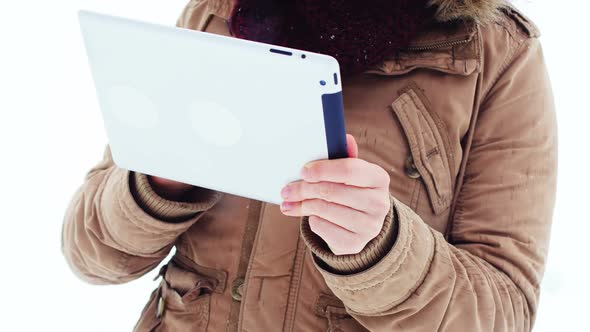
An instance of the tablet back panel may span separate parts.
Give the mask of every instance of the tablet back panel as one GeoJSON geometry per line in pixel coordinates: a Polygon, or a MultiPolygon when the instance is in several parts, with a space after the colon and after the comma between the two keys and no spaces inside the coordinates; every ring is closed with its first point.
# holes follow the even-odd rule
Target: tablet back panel
{"type": "Polygon", "coordinates": [[[80,11],[80,23],[114,161],[119,167],[277,204],[281,202],[280,191],[284,185],[299,178],[299,170],[311,160],[347,157],[339,68],[336,59],[324,55],[185,29],[151,24],[89,12],[80,11]]]}

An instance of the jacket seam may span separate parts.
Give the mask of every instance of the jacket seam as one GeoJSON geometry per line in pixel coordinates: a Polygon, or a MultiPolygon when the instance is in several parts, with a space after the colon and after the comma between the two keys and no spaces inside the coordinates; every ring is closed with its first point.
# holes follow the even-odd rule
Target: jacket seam
{"type": "Polygon", "coordinates": [[[494,88],[501,77],[505,74],[508,69],[514,62],[517,58],[517,55],[520,55],[524,45],[531,41],[533,38],[526,39],[519,43],[518,41],[511,36],[511,38],[513,41],[518,43],[508,55],[507,55],[505,60],[492,81],[492,82],[486,89],[482,95],[484,96],[480,105],[484,104],[488,97],[489,92],[494,88]]]}
{"type": "MultiPolygon", "coordinates": [[[[453,190],[450,207],[449,216],[447,219],[447,224],[445,228],[444,235],[446,241],[452,244],[452,235],[456,222],[455,215],[460,194],[465,181],[465,176],[475,130],[480,110],[481,99],[483,86],[483,78],[482,71],[479,71],[477,77],[477,82],[475,87],[472,111],[470,118],[468,130],[465,135],[467,139],[466,143],[463,146],[461,159],[457,174],[453,182],[453,190]]],[[[485,63],[483,40],[481,30],[481,26],[478,26],[478,48],[477,46],[481,69],[484,68],[485,63]]]]}
{"type": "Polygon", "coordinates": [[[300,232],[298,232],[298,238],[291,276],[289,284],[287,306],[285,312],[285,323],[284,321],[285,331],[292,331],[296,318],[299,301],[298,300],[301,287],[301,278],[303,273],[306,254],[306,246],[304,241],[300,232]],[[289,310],[292,310],[292,313],[289,318],[289,310]],[[291,290],[294,286],[295,290],[291,290]],[[291,322],[287,321],[288,318],[291,322]]]}
{"type": "MultiPolygon", "coordinates": [[[[440,321],[440,323],[437,328],[437,331],[440,331],[442,324],[446,321],[447,313],[448,313],[451,306],[447,305],[445,308],[444,312],[440,321]]],[[[456,278],[457,280],[457,273],[455,269],[453,270],[455,271],[454,276],[455,282],[452,283],[452,288],[450,293],[451,297],[449,298],[449,302],[451,302],[453,298],[453,294],[455,294],[455,290],[457,285],[456,278]]],[[[448,253],[449,265],[452,266],[452,258],[449,256],[452,256],[452,253],[449,249],[448,253]]],[[[478,302],[476,300],[476,307],[478,302]]]]}
{"type": "MultiPolygon", "coordinates": [[[[412,296],[420,287],[424,282],[426,278],[430,272],[435,253],[437,249],[436,246],[436,240],[432,230],[429,231],[429,232],[433,241],[433,247],[428,258],[426,266],[422,272],[419,278],[417,278],[416,282],[404,295],[399,298],[385,304],[379,307],[372,308],[372,311],[362,312],[356,311],[360,314],[374,314],[386,310],[390,308],[394,308],[402,304],[412,296]]],[[[400,269],[401,265],[397,268],[395,272],[390,274],[382,283],[388,279],[400,269]]],[[[377,284],[365,289],[369,289],[374,287],[379,284],[377,284]]]]}
{"type": "MultiPolygon", "coordinates": [[[[300,299],[299,298],[301,291],[301,283],[304,269],[305,265],[305,261],[307,256],[306,251],[306,247],[305,243],[303,243],[302,255],[301,259],[301,263],[299,275],[297,282],[298,283],[297,288],[296,299],[300,299]]],[[[300,301],[296,300],[295,303],[294,310],[293,319],[291,323],[290,331],[293,331],[295,322],[298,319],[296,319],[300,301]]],[[[301,238],[300,237],[300,241],[305,242],[301,238]]]]}
{"type": "MultiPolygon", "coordinates": [[[[106,170],[104,176],[100,182],[97,186],[96,196],[95,198],[98,202],[99,206],[95,208],[99,220],[106,220],[103,207],[102,207],[105,189],[106,186],[111,177],[115,169],[114,167],[106,170]]],[[[84,201],[86,198],[86,192],[82,192],[82,195],[84,195],[84,201]]],[[[98,174],[94,175],[97,176],[98,174]]]]}
{"type": "MultiPolygon", "coordinates": [[[[511,63],[515,60],[519,50],[524,43],[522,43],[513,49],[506,57],[503,63],[498,70],[491,84],[483,90],[478,106],[476,111],[474,108],[474,112],[481,112],[481,107],[487,99],[489,93],[506,71],[511,63]]],[[[464,188],[460,188],[462,189],[456,194],[457,196],[450,220],[449,220],[445,234],[449,243],[451,243],[453,236],[457,229],[457,227],[463,219],[461,218],[463,210],[463,199],[462,199],[464,188]]],[[[462,157],[466,159],[464,169],[464,173],[460,181],[461,183],[457,182],[455,186],[463,186],[467,178],[467,171],[470,167],[470,155],[471,151],[462,157]]],[[[473,127],[473,138],[477,129],[477,122],[473,127]]],[[[509,37],[516,42],[513,36],[507,32],[509,37]]],[[[504,26],[498,24],[502,29],[507,30],[504,26]]],[[[469,151],[473,147],[468,143],[469,151]]]]}
{"type": "Polygon", "coordinates": [[[504,10],[504,14],[509,19],[513,21],[517,28],[513,30],[509,28],[507,24],[502,24],[507,21],[505,16],[504,20],[496,22],[496,24],[500,26],[506,30],[512,37],[519,36],[523,37],[524,39],[535,38],[540,36],[540,32],[534,22],[532,21],[519,10],[512,5],[508,5],[504,10]]]}
{"type": "Polygon", "coordinates": [[[396,301],[393,301],[385,305],[378,309],[382,310],[390,306],[395,302],[400,301],[393,307],[395,307],[403,303],[413,295],[424,283],[426,279],[431,270],[433,259],[434,261],[434,256],[437,250],[437,242],[433,233],[433,229],[430,229],[430,234],[432,238],[433,242],[433,246],[427,261],[427,266],[423,271],[421,275],[417,280],[416,284],[413,285],[404,296],[396,301]]]}
{"type": "MultiPolygon", "coordinates": [[[[523,50],[523,46],[534,38],[530,38],[521,43],[507,56],[491,84],[484,91],[478,106],[478,112],[482,112],[481,107],[486,102],[489,93],[508,69],[514,62],[519,54],[523,50]]],[[[462,220],[463,206],[463,198],[464,188],[461,188],[461,190],[458,194],[455,209],[451,223],[453,224],[449,226],[447,237],[452,240],[453,235],[456,231],[462,220]]],[[[463,185],[468,179],[467,174],[467,170],[470,169],[470,165],[471,161],[470,156],[471,151],[466,157],[467,159],[465,166],[465,173],[462,180],[463,185]]],[[[476,123],[474,127],[474,138],[478,127],[476,123]]],[[[473,148],[470,145],[470,150],[473,148]]]]}

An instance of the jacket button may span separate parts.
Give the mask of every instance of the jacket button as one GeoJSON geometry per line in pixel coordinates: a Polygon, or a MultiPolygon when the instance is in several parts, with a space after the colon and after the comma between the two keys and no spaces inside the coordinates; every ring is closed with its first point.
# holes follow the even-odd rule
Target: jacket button
{"type": "Polygon", "coordinates": [[[233,281],[231,292],[231,295],[233,299],[237,301],[242,301],[244,280],[243,278],[238,278],[233,281]]]}
{"type": "Polygon", "coordinates": [[[406,159],[405,166],[405,172],[407,176],[413,179],[415,179],[420,178],[420,174],[418,170],[417,169],[412,156],[410,156],[406,159]]]}

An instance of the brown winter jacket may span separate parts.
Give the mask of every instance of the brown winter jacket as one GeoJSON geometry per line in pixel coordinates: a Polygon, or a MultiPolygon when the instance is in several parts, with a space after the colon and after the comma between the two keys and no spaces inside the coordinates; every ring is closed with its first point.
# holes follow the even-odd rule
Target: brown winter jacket
{"type": "MultiPolygon", "coordinates": [[[[141,331],[530,331],[535,315],[548,246],[556,182],[557,141],[555,116],[551,90],[536,27],[519,12],[500,1],[431,0],[438,7],[438,26],[424,33],[388,61],[344,82],[346,128],[358,141],[361,158],[385,168],[390,174],[391,209],[380,234],[357,255],[335,256],[310,229],[306,220],[283,216],[278,206],[196,187],[183,202],[168,201],[155,194],[145,176],[114,166],[108,147],[102,162],[90,171],[66,213],[63,234],[63,251],[74,272],[89,282],[106,284],[125,283],[152,271],[175,246],[176,256],[161,271],[161,285],[152,293],[135,330],[141,331]]],[[[177,23],[182,27],[229,35],[226,22],[233,4],[231,0],[190,0],[177,23]]]]}

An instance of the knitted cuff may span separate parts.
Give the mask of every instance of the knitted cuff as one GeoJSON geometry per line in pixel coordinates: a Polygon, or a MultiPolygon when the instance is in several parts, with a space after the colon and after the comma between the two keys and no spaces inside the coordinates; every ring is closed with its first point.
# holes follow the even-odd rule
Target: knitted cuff
{"type": "Polygon", "coordinates": [[[309,225],[308,217],[303,217],[301,225],[301,233],[304,240],[314,255],[314,257],[322,267],[331,272],[344,275],[349,274],[354,274],[368,269],[377,263],[390,251],[394,244],[397,237],[397,219],[395,216],[395,210],[393,202],[393,197],[390,196],[391,208],[384,221],[383,227],[380,233],[373,240],[372,239],[360,253],[352,255],[335,255],[328,247],[324,240],[312,231],[309,225]]]}
{"type": "Polygon", "coordinates": [[[216,191],[199,187],[195,187],[187,192],[181,201],[174,201],[168,200],[156,194],[152,188],[148,180],[148,176],[142,173],[132,172],[129,181],[130,188],[134,198],[139,206],[148,214],[157,219],[168,222],[181,222],[194,217],[197,213],[208,210],[218,202],[222,195],[221,192],[216,191]]]}

